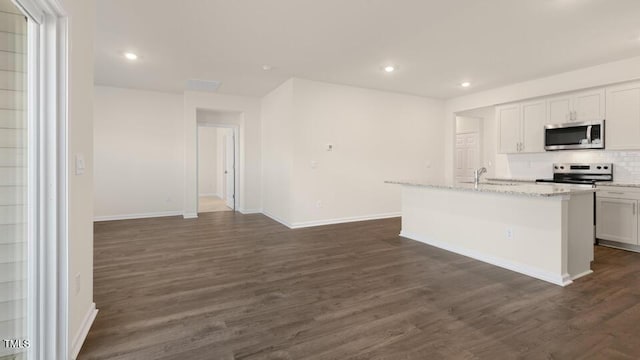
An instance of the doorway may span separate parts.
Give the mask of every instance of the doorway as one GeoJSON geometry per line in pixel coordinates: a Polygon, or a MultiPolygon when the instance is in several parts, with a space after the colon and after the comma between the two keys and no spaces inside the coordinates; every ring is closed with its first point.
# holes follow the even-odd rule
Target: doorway
{"type": "Polygon", "coordinates": [[[456,182],[470,182],[474,180],[474,171],[480,167],[480,159],[479,132],[471,132],[469,133],[462,133],[456,134],[456,158],[455,162],[456,166],[455,169],[456,173],[455,176],[456,182]]]}
{"type": "Polygon", "coordinates": [[[482,166],[482,155],[481,146],[483,131],[483,119],[478,117],[457,115],[456,120],[455,160],[455,182],[469,182],[474,180],[474,171],[482,166]]]}
{"type": "Polygon", "coordinates": [[[236,157],[236,142],[237,136],[235,127],[200,124],[198,128],[198,213],[236,210],[236,157]]]}

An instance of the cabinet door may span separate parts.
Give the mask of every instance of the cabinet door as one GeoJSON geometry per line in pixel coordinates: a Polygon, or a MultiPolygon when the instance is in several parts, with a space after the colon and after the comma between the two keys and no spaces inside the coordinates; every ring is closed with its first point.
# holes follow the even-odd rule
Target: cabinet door
{"type": "Polygon", "coordinates": [[[620,242],[624,243],[638,245],[637,233],[638,229],[637,201],[633,200],[602,197],[598,196],[596,202],[596,237],[600,239],[620,242]]]}
{"type": "Polygon", "coordinates": [[[539,101],[524,103],[522,105],[522,135],[523,143],[522,152],[532,153],[537,152],[544,152],[544,127],[547,123],[547,104],[546,100],[539,100],[539,101]]]}
{"type": "Polygon", "coordinates": [[[605,118],[605,90],[601,88],[580,92],[574,94],[573,101],[574,121],[588,121],[601,120],[605,118]]]}
{"type": "Polygon", "coordinates": [[[635,82],[611,87],[607,89],[606,95],[607,103],[605,128],[606,132],[605,147],[608,149],[640,149],[640,82],[635,82]]]}
{"type": "Polygon", "coordinates": [[[565,95],[565,96],[549,98],[548,101],[548,120],[549,124],[559,124],[566,123],[571,121],[572,103],[572,99],[570,95],[565,95]]]}
{"type": "Polygon", "coordinates": [[[498,153],[515,153],[519,152],[521,139],[521,122],[520,107],[518,104],[508,105],[496,107],[496,113],[498,129],[498,153]]]}

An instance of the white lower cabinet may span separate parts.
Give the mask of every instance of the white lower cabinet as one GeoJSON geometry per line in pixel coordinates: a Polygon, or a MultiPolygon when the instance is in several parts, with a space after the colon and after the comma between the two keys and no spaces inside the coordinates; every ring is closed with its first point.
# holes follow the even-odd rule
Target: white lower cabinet
{"type": "Polygon", "coordinates": [[[640,191],[632,191],[613,188],[604,188],[599,191],[596,196],[596,237],[599,239],[634,245],[639,245],[638,236],[638,230],[639,220],[638,209],[640,197],[640,191]]]}

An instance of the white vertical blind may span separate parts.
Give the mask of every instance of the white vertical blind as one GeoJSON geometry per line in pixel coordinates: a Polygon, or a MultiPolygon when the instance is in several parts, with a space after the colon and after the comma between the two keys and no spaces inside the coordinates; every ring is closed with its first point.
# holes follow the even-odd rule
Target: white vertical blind
{"type": "MultiPolygon", "coordinates": [[[[26,100],[26,44],[27,20],[10,0],[0,0],[0,339],[9,339],[24,340],[26,335],[26,260],[26,227],[27,211],[26,207],[27,153],[27,120],[25,108],[26,100]]],[[[4,341],[0,341],[0,359],[22,359],[22,349],[6,347],[4,341]]]]}

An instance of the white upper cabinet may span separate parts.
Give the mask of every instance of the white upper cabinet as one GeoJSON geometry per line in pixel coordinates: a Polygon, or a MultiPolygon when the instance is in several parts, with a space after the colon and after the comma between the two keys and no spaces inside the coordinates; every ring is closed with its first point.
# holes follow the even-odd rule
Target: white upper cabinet
{"type": "Polygon", "coordinates": [[[564,95],[564,96],[549,98],[548,101],[548,124],[559,124],[566,123],[572,121],[572,100],[570,95],[564,95]]]}
{"type": "Polygon", "coordinates": [[[535,101],[522,103],[521,107],[522,111],[522,139],[521,152],[529,153],[544,152],[544,126],[548,124],[547,115],[547,101],[543,99],[535,101]]]}
{"type": "Polygon", "coordinates": [[[547,123],[547,101],[544,99],[534,101],[514,104],[503,105],[496,107],[496,115],[498,131],[498,152],[506,154],[515,153],[527,153],[544,152],[544,127],[547,123]]]}
{"type": "Polygon", "coordinates": [[[606,119],[606,141],[605,145],[607,149],[640,149],[640,82],[634,82],[610,87],[607,89],[606,96],[607,100],[606,119]]]}
{"type": "Polygon", "coordinates": [[[521,145],[521,106],[518,104],[508,104],[510,105],[496,106],[496,116],[498,132],[498,153],[516,153],[520,151],[521,145]]]}
{"type": "Polygon", "coordinates": [[[605,88],[599,88],[591,90],[575,93],[573,97],[573,101],[574,121],[596,121],[605,119],[605,88]]]}
{"type": "Polygon", "coordinates": [[[605,118],[605,90],[601,88],[578,92],[555,97],[548,98],[548,118],[549,124],[558,124],[577,121],[590,121],[601,120],[605,118]]]}

